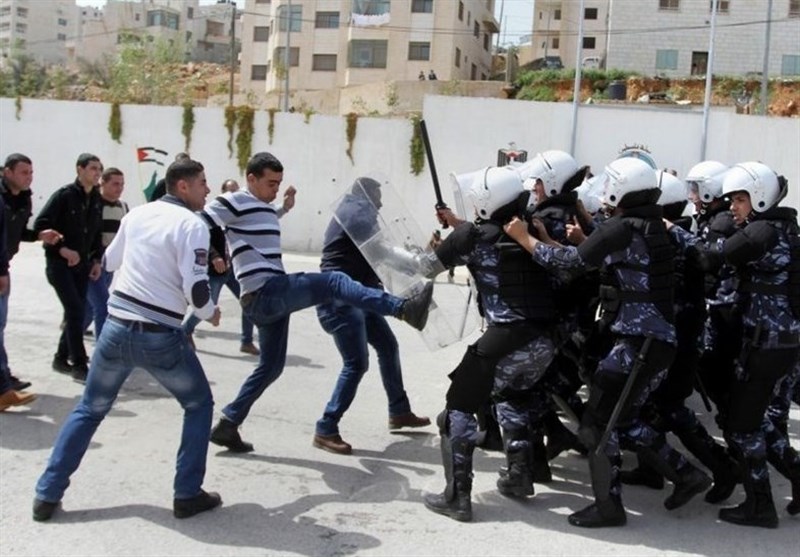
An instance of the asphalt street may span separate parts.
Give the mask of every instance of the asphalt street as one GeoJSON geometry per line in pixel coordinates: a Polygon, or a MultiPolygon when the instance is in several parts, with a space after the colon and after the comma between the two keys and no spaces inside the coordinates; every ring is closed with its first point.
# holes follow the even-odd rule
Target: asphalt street
{"type": "MultiPolygon", "coordinates": [[[[205,488],[222,493],[223,507],[184,521],[172,517],[172,477],[181,424],[181,408],[149,375],[137,369],[124,387],[111,413],[100,427],[63,500],[62,510],[48,523],[35,523],[30,516],[35,481],[44,467],[59,427],[82,393],[82,386],[49,368],[59,333],[61,308],[45,277],[42,247],[25,243],[11,264],[12,290],[5,340],[13,373],[31,381],[38,398],[30,407],[0,412],[0,556],[124,555],[294,555],[330,557],[356,555],[771,555],[796,555],[800,537],[800,517],[790,518],[784,509],[791,493],[788,481],[772,471],[773,489],[782,525],[776,530],[737,527],[717,521],[717,508],[698,499],[671,513],[661,505],[668,492],[626,487],[623,495],[630,519],[625,528],[585,530],[569,526],[566,516],[591,501],[586,460],[571,452],[552,462],[554,482],[536,486],[537,494],[526,502],[505,499],[494,487],[503,460],[498,454],[476,451],[472,523],[459,523],[427,511],[422,504],[424,494],[444,487],[436,427],[394,434],[387,430],[387,404],[374,358],[353,405],[340,424],[342,436],[355,447],[352,456],[336,455],[311,447],[314,425],[331,393],[341,362],[331,338],[320,328],[312,308],[293,315],[285,374],[259,399],[241,432],[255,447],[255,452],[240,457],[211,445],[205,488]]],[[[212,387],[217,411],[234,396],[258,359],[238,352],[239,307],[234,298],[225,290],[220,301],[223,319],[218,329],[202,323],[194,339],[212,387]]],[[[415,413],[433,418],[443,407],[448,374],[459,361],[467,341],[431,352],[419,334],[405,324],[392,320],[402,351],[405,384],[415,413]]],[[[285,264],[290,271],[314,271],[318,262],[316,255],[285,255],[285,264]]],[[[790,426],[792,445],[799,447],[800,413],[793,407],[790,426]]],[[[744,497],[740,487],[730,501],[737,503],[744,497]]]]}

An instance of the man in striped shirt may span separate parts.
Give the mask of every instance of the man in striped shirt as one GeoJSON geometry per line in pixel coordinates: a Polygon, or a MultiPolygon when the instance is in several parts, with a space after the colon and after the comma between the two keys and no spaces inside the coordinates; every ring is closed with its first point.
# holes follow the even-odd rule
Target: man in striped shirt
{"type": "Polygon", "coordinates": [[[407,299],[398,298],[379,289],[366,287],[340,272],[286,274],[281,259],[279,219],[294,207],[296,190],[292,185],[284,191],[282,207],[274,207],[273,202],[277,196],[283,177],[283,165],[271,154],[263,152],[253,155],[246,168],[247,189],[224,194],[208,204],[202,214],[210,227],[224,227],[236,277],[241,286],[241,303],[244,313],[259,328],[260,362],[242,386],[235,400],[222,409],[223,416],[211,432],[211,441],[234,452],[251,452],[254,446],[242,440],[237,429],[246,418],[252,406],[268,386],[280,376],[285,364],[290,313],[314,306],[338,301],[367,311],[400,318],[419,330],[425,327],[434,284],[430,281],[422,291],[407,299]]]}
{"type": "MultiPolygon", "coordinates": [[[[104,249],[108,247],[119,229],[122,217],[128,212],[128,205],[120,199],[124,189],[124,175],[120,169],[112,167],[105,170],[102,174],[100,188],[102,212],[101,242],[104,249]]],[[[95,325],[94,336],[98,339],[107,316],[107,307],[109,295],[109,290],[114,274],[102,268],[99,278],[90,280],[88,284],[84,322],[84,332],[93,320],[95,325]]]]}

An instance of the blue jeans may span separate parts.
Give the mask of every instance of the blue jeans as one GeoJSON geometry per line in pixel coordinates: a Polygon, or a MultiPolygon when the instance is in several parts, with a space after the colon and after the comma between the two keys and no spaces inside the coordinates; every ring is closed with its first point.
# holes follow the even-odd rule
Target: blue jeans
{"type": "Polygon", "coordinates": [[[4,343],[4,333],[7,323],[8,307],[10,292],[10,281],[8,291],[0,296],[0,394],[4,393],[11,389],[10,373],[7,354],[4,343]]]}
{"type": "Polygon", "coordinates": [[[285,363],[290,313],[313,306],[338,301],[382,315],[399,315],[404,300],[378,289],[365,287],[341,272],[326,272],[322,273],[300,273],[270,276],[258,291],[245,298],[244,311],[248,318],[257,326],[259,331],[260,357],[259,364],[241,387],[236,399],[225,407],[222,412],[226,418],[236,424],[241,424],[246,418],[252,406],[268,386],[282,374],[285,363]]]}
{"type": "Polygon", "coordinates": [[[109,288],[113,279],[113,273],[107,271],[102,268],[100,277],[95,281],[90,279],[88,282],[83,330],[86,330],[93,321],[95,325],[94,332],[95,339],[99,338],[102,329],[107,317],[107,308],[109,296],[109,288]]]}
{"type": "Polygon", "coordinates": [[[213,409],[213,400],[210,388],[202,367],[194,351],[189,347],[185,334],[179,329],[162,332],[143,332],[110,318],[105,325],[94,352],[84,393],[80,401],[67,418],[58,435],[46,469],[36,484],[36,497],[44,501],[59,502],[69,484],[69,478],[77,469],[97,428],[110,410],[123,384],[135,367],[144,368],[177,399],[184,411],[181,443],[178,450],[174,486],[174,497],[178,499],[192,498],[200,493],[206,468],[206,460],[213,409]]]}
{"type": "MultiPolygon", "coordinates": [[[[229,289],[238,300],[240,296],[240,286],[231,269],[222,275],[209,275],[209,283],[212,301],[217,304],[223,286],[228,286],[229,289]]],[[[243,311],[241,317],[241,344],[249,344],[253,342],[253,324],[247,317],[243,311]]],[[[188,335],[192,334],[201,320],[192,312],[183,324],[183,329],[188,335]]]]}
{"type": "Polygon", "coordinates": [[[322,328],[333,337],[343,361],[343,366],[331,397],[324,411],[323,417],[316,422],[316,433],[320,435],[334,435],[338,433],[338,423],[353,401],[359,384],[369,365],[368,343],[376,350],[381,378],[389,403],[389,416],[396,416],[411,412],[409,399],[404,389],[400,361],[398,343],[388,323],[384,317],[375,313],[361,310],[352,306],[333,303],[317,306],[317,315],[322,328]]]}

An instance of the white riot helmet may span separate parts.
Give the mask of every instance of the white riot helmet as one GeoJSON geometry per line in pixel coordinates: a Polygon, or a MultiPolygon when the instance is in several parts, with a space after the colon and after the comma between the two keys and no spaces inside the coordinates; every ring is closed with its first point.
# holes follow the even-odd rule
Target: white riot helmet
{"type": "Polygon", "coordinates": [[[639,158],[626,157],[615,160],[605,167],[605,185],[603,203],[611,207],[616,208],[625,196],[632,193],[658,189],[656,173],[650,165],[639,158]]]}
{"type": "Polygon", "coordinates": [[[729,169],[726,165],[717,161],[710,160],[699,163],[691,168],[685,179],[689,185],[691,190],[696,194],[702,203],[709,203],[723,195],[722,186],[725,176],[729,169]]]}
{"type": "Polygon", "coordinates": [[[488,219],[498,209],[516,199],[523,190],[522,181],[516,171],[509,167],[488,167],[476,177],[470,190],[469,194],[478,216],[484,219],[488,219]]]}
{"type": "Polygon", "coordinates": [[[541,180],[544,186],[545,196],[552,197],[560,194],[566,181],[573,177],[579,168],[578,164],[570,154],[559,150],[549,150],[538,154],[531,160],[516,168],[527,187],[530,179],[535,184],[536,179],[541,180]]]}
{"type": "Polygon", "coordinates": [[[658,184],[661,191],[657,204],[663,206],[681,202],[688,202],[688,191],[685,182],[668,172],[660,169],[657,173],[658,184]]]}
{"type": "Polygon", "coordinates": [[[725,177],[722,187],[722,195],[729,195],[736,192],[744,191],[749,194],[753,212],[762,213],[773,207],[782,199],[785,192],[783,192],[777,174],[767,166],[759,162],[745,162],[736,165],[729,170],[725,177]]]}

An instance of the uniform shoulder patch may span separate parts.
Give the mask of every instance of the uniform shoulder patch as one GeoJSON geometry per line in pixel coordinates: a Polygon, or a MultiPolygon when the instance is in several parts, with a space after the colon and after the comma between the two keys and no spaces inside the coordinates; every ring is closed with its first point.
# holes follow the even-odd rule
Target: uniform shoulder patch
{"type": "Polygon", "coordinates": [[[199,266],[203,266],[204,267],[208,265],[208,249],[194,249],[195,259],[195,264],[199,266]]]}

